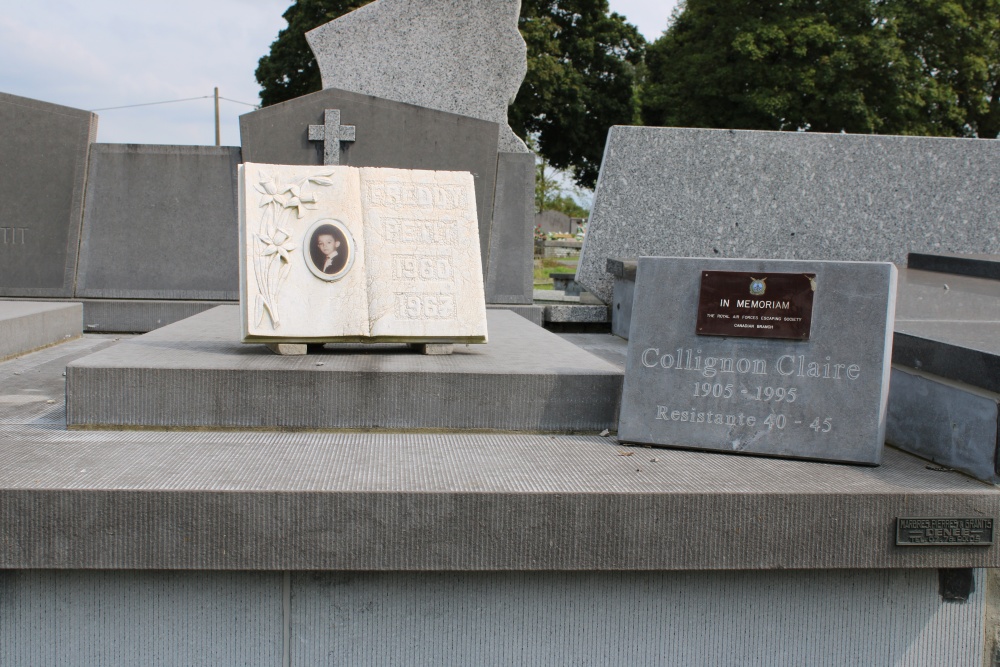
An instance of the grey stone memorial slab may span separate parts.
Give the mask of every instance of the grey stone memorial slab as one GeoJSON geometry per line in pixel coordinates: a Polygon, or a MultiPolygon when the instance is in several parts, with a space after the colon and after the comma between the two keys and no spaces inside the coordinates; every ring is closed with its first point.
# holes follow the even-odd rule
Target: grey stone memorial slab
{"type": "Polygon", "coordinates": [[[500,151],[527,153],[524,143],[507,126],[507,108],[516,96],[527,71],[526,46],[518,28],[520,0],[495,0],[491,2],[470,2],[466,0],[378,0],[306,33],[306,38],[317,60],[324,88],[335,88],[497,122],[500,151]]]}
{"type": "Polygon", "coordinates": [[[997,469],[1000,450],[1000,394],[902,366],[894,366],[891,373],[886,438],[888,443],[948,467],[959,470],[979,479],[994,484],[1000,482],[1000,473],[997,469]]]}
{"type": "Polygon", "coordinates": [[[339,165],[355,167],[388,167],[442,171],[467,171],[474,175],[481,248],[484,270],[489,264],[491,221],[497,177],[497,150],[496,123],[335,89],[327,89],[240,116],[243,161],[256,163],[294,165],[323,165],[326,142],[309,140],[309,126],[326,125],[326,110],[339,110],[338,124],[354,126],[355,142],[344,142],[335,138],[332,143],[340,146],[339,165]]]}
{"type": "Polygon", "coordinates": [[[914,137],[636,127],[611,128],[578,271],[578,282],[607,303],[612,302],[613,278],[606,270],[606,259],[653,256],[758,257],[855,261],[890,261],[903,266],[908,252],[991,253],[1000,248],[1000,231],[993,213],[1000,208],[1000,143],[994,141],[914,137]]]}
{"type": "Polygon", "coordinates": [[[626,442],[876,465],[881,459],[884,438],[897,270],[890,263],[819,262],[674,258],[639,258],[618,438],[626,442]],[[760,282],[776,282],[781,275],[814,275],[811,318],[807,339],[705,335],[697,334],[698,311],[732,313],[733,328],[771,328],[770,318],[781,318],[789,297],[773,288],[760,292],[760,282]],[[704,274],[714,271],[752,273],[757,279],[747,282],[745,291],[735,290],[727,303],[699,305],[704,274]]]}
{"type": "Polygon", "coordinates": [[[0,360],[19,355],[78,337],[82,334],[82,305],[73,303],[21,301],[0,301],[0,360]]]}
{"type": "Polygon", "coordinates": [[[600,431],[614,426],[623,376],[616,368],[514,313],[498,309],[487,310],[489,345],[457,346],[450,356],[426,356],[412,353],[405,345],[329,346],[320,355],[276,356],[263,347],[240,345],[240,318],[237,306],[221,306],[71,363],[67,369],[67,424],[72,427],[167,427],[188,428],[481,430],[561,432],[600,431]]]}
{"type": "Polygon", "coordinates": [[[226,300],[238,300],[237,188],[236,171],[240,161],[240,148],[230,147],[132,145],[126,144],[95,144],[91,152],[76,296],[88,298],[226,300]]]}
{"type": "Polygon", "coordinates": [[[88,156],[91,144],[96,138],[98,118],[94,113],[21,97],[0,93],[0,173],[0,286],[0,296],[57,297],[73,297],[88,156]]]}

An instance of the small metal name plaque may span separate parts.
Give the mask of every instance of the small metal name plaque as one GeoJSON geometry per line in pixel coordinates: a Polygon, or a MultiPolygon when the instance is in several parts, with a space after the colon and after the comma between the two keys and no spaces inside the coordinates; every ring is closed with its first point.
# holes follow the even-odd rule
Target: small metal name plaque
{"type": "Polygon", "coordinates": [[[988,546],[993,544],[993,532],[994,520],[990,518],[950,518],[928,517],[899,517],[896,524],[896,545],[901,546],[988,546]]]}
{"type": "Polygon", "coordinates": [[[723,271],[702,271],[696,334],[701,335],[809,340],[813,299],[816,287],[816,273],[754,273],[723,271]]]}

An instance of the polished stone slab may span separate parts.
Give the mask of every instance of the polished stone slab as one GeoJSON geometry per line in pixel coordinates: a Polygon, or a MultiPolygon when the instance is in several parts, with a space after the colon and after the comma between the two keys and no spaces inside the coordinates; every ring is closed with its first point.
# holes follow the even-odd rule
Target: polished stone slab
{"type": "Polygon", "coordinates": [[[80,336],[82,332],[82,307],[78,304],[55,302],[21,301],[0,301],[0,359],[4,359],[67,341],[80,336]]]}
{"type": "Polygon", "coordinates": [[[94,113],[4,93],[0,94],[0,189],[0,297],[72,297],[74,289],[88,159],[91,143],[96,140],[98,118],[94,113]]]}
{"type": "Polygon", "coordinates": [[[1000,394],[902,366],[894,366],[891,375],[887,417],[886,441],[902,449],[993,484],[1000,482],[1000,472],[997,468],[1000,461],[1000,394]]]}
{"type": "Polygon", "coordinates": [[[449,356],[425,356],[411,353],[405,346],[328,346],[323,353],[279,358],[261,346],[241,345],[238,307],[222,306],[71,363],[67,369],[67,423],[72,427],[184,428],[337,429],[498,430],[502,431],[595,432],[614,426],[621,389],[621,371],[511,312],[494,308],[486,312],[491,341],[486,345],[460,346],[449,356]]]}
{"type": "MultiPolygon", "coordinates": [[[[626,372],[618,434],[624,442],[876,465],[880,461],[884,440],[896,282],[896,267],[888,263],[778,261],[641,257],[638,263],[626,372]],[[741,272],[772,281],[761,298],[780,301],[783,294],[776,285],[782,274],[811,274],[811,322],[806,339],[697,334],[703,272],[741,272]]],[[[748,328],[768,327],[759,313],[794,312],[769,309],[761,312],[753,304],[752,283],[748,280],[725,309],[748,328]]]]}
{"type": "Polygon", "coordinates": [[[216,301],[169,300],[146,299],[82,299],[78,301],[83,305],[84,330],[90,333],[145,333],[173,323],[220,305],[226,305],[228,302],[216,301]]]}
{"type": "Polygon", "coordinates": [[[95,144],[91,150],[76,296],[84,298],[222,300],[238,299],[239,274],[238,270],[236,170],[241,160],[239,147],[95,144]]]}
{"type": "Polygon", "coordinates": [[[533,244],[535,157],[533,153],[500,153],[498,157],[497,178],[490,234],[489,264],[486,268],[486,287],[487,299],[489,303],[531,304],[533,285],[533,244]]]}
{"type": "Polygon", "coordinates": [[[996,280],[1000,280],[1000,255],[994,254],[964,254],[942,253],[916,253],[910,252],[907,257],[907,268],[996,280]]]}
{"type": "Polygon", "coordinates": [[[606,272],[606,259],[658,256],[890,261],[903,266],[908,252],[996,253],[1000,238],[994,212],[1000,208],[1000,143],[972,139],[614,126],[610,131],[578,271],[578,282],[609,304],[612,300],[612,276],[606,272]]]}

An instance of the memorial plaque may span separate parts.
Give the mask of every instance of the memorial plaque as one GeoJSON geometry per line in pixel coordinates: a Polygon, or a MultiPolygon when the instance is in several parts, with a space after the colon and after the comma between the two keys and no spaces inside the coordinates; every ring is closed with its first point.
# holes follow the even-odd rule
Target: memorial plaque
{"type": "Polygon", "coordinates": [[[295,166],[246,163],[240,167],[240,283],[244,342],[447,342],[484,343],[488,340],[473,177],[471,173],[336,166],[295,166]]]}
{"type": "Polygon", "coordinates": [[[668,258],[639,258],[618,438],[624,442],[820,460],[879,464],[884,439],[897,269],[888,263],[668,258]],[[794,313],[801,321],[745,320],[753,329],[712,322],[710,336],[698,330],[712,313],[749,314],[762,311],[794,313]],[[755,308],[752,301],[782,301],[778,309],[771,304],[755,308]],[[757,323],[771,324],[774,328],[756,332],[757,323]],[[764,279],[763,295],[760,286],[751,283],[764,279]],[[718,304],[728,298],[729,306],[718,304]]]}
{"type": "Polygon", "coordinates": [[[816,288],[815,274],[793,274],[779,273],[754,275],[750,272],[704,271],[702,276],[696,333],[703,335],[773,338],[808,339],[811,317],[813,295],[816,288]]]}
{"type": "Polygon", "coordinates": [[[898,517],[896,529],[896,545],[904,546],[988,546],[993,544],[993,530],[994,520],[989,518],[898,517]]]}

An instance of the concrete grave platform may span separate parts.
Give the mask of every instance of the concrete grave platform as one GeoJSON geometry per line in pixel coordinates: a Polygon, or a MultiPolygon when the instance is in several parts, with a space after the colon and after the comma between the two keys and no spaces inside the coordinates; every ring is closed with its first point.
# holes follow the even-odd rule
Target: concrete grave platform
{"type": "MultiPolygon", "coordinates": [[[[89,335],[0,365],[0,379],[11,396],[50,396],[52,403],[3,402],[0,411],[0,568],[200,570],[529,571],[870,569],[1000,567],[1000,546],[898,547],[893,540],[898,516],[998,517],[1000,490],[890,447],[878,469],[622,446],[613,438],[587,435],[400,433],[291,433],[176,431],[65,431],[61,425],[63,369],[75,359],[121,348],[142,339],[89,335]]],[[[608,345],[608,340],[572,338],[587,345],[608,345]]]]}
{"type": "Polygon", "coordinates": [[[0,360],[67,341],[82,335],[82,308],[79,304],[56,302],[0,301],[0,360]]]}
{"type": "Polygon", "coordinates": [[[598,431],[614,427],[622,381],[622,371],[510,311],[495,309],[488,310],[489,345],[459,346],[453,355],[430,357],[409,353],[404,346],[328,346],[322,353],[299,357],[278,357],[261,345],[241,345],[238,307],[221,306],[71,363],[67,368],[67,425],[76,428],[107,426],[141,428],[384,429],[574,432],[598,431]]]}

